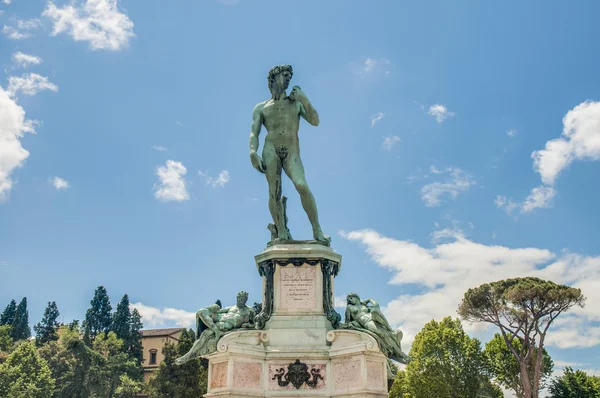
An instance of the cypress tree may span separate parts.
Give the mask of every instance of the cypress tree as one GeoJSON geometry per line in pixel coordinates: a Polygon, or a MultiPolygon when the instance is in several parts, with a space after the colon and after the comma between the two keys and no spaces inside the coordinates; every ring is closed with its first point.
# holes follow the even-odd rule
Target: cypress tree
{"type": "Polygon", "coordinates": [[[112,308],[110,304],[110,300],[106,290],[103,286],[99,286],[95,291],[93,299],[90,301],[91,307],[87,310],[84,323],[85,335],[89,337],[92,341],[99,333],[103,332],[107,333],[110,332],[112,324],[112,308]]]}
{"type": "Polygon", "coordinates": [[[129,334],[128,339],[126,343],[128,349],[128,353],[131,357],[135,359],[141,364],[143,357],[142,335],[141,332],[143,325],[141,320],[141,316],[136,308],[132,312],[129,328],[129,334]]]}
{"type": "Polygon", "coordinates": [[[3,312],[0,316],[0,326],[5,325],[13,326],[12,325],[14,318],[15,314],[17,305],[15,300],[14,299],[10,301],[10,302],[6,307],[3,312]]]}
{"type": "Polygon", "coordinates": [[[34,329],[36,333],[36,344],[38,347],[43,345],[49,342],[58,340],[58,336],[57,332],[59,325],[57,320],[60,314],[55,301],[49,302],[44,312],[41,322],[35,325],[34,329]]]}
{"type": "Polygon", "coordinates": [[[12,326],[11,332],[11,336],[15,341],[28,339],[31,335],[31,330],[29,326],[28,312],[27,305],[27,299],[25,296],[18,305],[16,309],[12,326]]]}
{"type": "Polygon", "coordinates": [[[115,315],[114,313],[113,319],[112,326],[111,330],[115,333],[117,337],[125,341],[125,343],[128,339],[130,331],[131,313],[129,308],[130,302],[127,294],[125,294],[117,305],[115,315]]]}

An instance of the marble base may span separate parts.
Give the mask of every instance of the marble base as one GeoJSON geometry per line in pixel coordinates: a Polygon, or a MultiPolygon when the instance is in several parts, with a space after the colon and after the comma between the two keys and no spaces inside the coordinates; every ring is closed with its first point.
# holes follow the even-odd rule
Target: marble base
{"type": "Polygon", "coordinates": [[[303,349],[298,347],[271,345],[271,337],[282,340],[282,336],[277,335],[286,333],[279,330],[267,331],[240,331],[226,335],[219,342],[218,351],[206,357],[209,361],[209,383],[207,397],[227,396],[232,397],[270,397],[274,398],[295,397],[387,397],[386,358],[379,349],[376,341],[368,335],[353,330],[330,330],[326,335],[326,345],[316,345],[310,349],[303,349]],[[284,386],[279,384],[276,375],[289,371],[289,366],[298,359],[306,365],[310,374],[316,373],[321,376],[312,387],[304,383],[298,388],[291,384],[284,386]]]}
{"type": "Polygon", "coordinates": [[[262,330],[244,330],[227,334],[219,340],[216,352],[205,357],[209,360],[209,383],[206,397],[270,397],[274,398],[295,397],[387,397],[387,359],[379,349],[376,340],[367,334],[352,330],[336,329],[340,317],[333,308],[333,282],[341,267],[341,256],[328,247],[317,244],[280,244],[269,247],[255,258],[259,272],[263,279],[263,306],[260,315],[262,330]],[[294,380],[294,369],[301,369],[302,363],[307,366],[305,373],[307,381],[295,386],[285,380],[294,380]],[[298,360],[301,364],[292,366],[298,360]]]}

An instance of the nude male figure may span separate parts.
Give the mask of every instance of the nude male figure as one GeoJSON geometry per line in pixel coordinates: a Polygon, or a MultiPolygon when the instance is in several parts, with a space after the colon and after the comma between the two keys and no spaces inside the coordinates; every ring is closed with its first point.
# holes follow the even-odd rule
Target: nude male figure
{"type": "Polygon", "coordinates": [[[319,116],[303,91],[298,86],[294,86],[288,97],[286,92],[293,74],[292,65],[280,65],[274,67],[269,71],[268,80],[269,90],[273,96],[268,100],[257,104],[254,110],[249,143],[251,161],[254,168],[260,172],[266,174],[269,190],[269,208],[276,230],[276,240],[292,240],[291,236],[286,224],[284,206],[282,199],[281,176],[283,170],[293,183],[300,196],[302,205],[312,226],[314,240],[329,244],[330,239],[325,237],[320,227],[315,199],[306,182],[304,169],[300,156],[299,140],[298,133],[301,117],[314,126],[319,126],[319,116]],[[261,159],[257,152],[259,145],[259,134],[264,124],[267,133],[261,159]]]}

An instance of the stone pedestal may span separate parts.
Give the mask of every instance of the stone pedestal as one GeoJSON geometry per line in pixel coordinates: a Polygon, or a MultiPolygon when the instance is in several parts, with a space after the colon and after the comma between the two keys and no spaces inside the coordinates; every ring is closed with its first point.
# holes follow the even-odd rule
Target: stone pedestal
{"type": "Polygon", "coordinates": [[[284,244],[270,247],[255,257],[259,273],[263,279],[263,308],[257,319],[260,330],[244,330],[228,334],[219,340],[217,352],[209,355],[209,381],[207,397],[339,397],[387,397],[386,357],[381,353],[376,342],[371,336],[357,331],[336,329],[340,321],[340,316],[333,308],[333,282],[341,267],[341,256],[329,248],[318,244],[284,244]]]}

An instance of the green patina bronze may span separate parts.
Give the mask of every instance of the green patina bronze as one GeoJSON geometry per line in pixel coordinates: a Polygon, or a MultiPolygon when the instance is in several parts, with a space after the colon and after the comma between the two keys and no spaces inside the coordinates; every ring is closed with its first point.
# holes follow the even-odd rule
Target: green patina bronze
{"type": "MultiPolygon", "coordinates": [[[[403,335],[401,331],[392,329],[387,320],[381,312],[379,304],[370,298],[362,302],[357,294],[352,293],[347,295],[347,306],[345,314],[345,323],[340,324],[340,328],[357,330],[368,334],[375,338],[379,345],[380,350],[389,358],[407,365],[411,358],[401,350],[401,342],[403,335]]],[[[388,376],[392,377],[391,369],[388,362],[388,376]]]]}
{"type": "Polygon", "coordinates": [[[268,76],[268,86],[272,95],[270,99],[255,105],[249,143],[251,163],[255,169],[266,175],[269,191],[269,209],[274,222],[268,227],[272,235],[271,243],[279,243],[293,240],[287,225],[285,199],[282,195],[281,178],[283,170],[293,183],[300,196],[302,205],[312,226],[314,240],[322,244],[329,245],[331,239],[324,235],[319,223],[317,207],[314,197],[306,182],[303,164],[301,160],[298,134],[301,117],[314,126],[319,126],[319,115],[303,91],[298,86],[294,86],[289,96],[286,92],[293,74],[292,65],[277,65],[270,70],[268,76]],[[259,136],[262,126],[266,128],[267,132],[262,153],[262,159],[257,153],[259,145],[259,136]]]}
{"type": "Polygon", "coordinates": [[[237,304],[223,309],[216,303],[205,308],[201,308],[196,314],[196,340],[189,352],[176,360],[176,364],[181,365],[189,361],[211,353],[217,351],[217,342],[223,335],[241,329],[255,329],[254,320],[255,314],[252,308],[247,306],[248,292],[242,291],[237,294],[237,304]]]}

